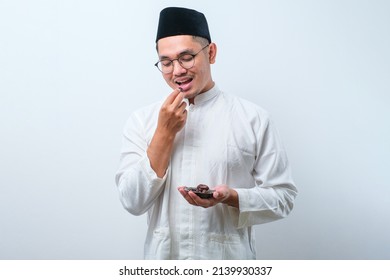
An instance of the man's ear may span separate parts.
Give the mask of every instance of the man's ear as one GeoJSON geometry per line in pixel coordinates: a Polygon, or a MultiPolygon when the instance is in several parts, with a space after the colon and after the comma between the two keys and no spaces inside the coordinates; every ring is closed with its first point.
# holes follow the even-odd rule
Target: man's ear
{"type": "Polygon", "coordinates": [[[210,43],[209,50],[209,62],[210,64],[214,64],[216,60],[217,51],[217,47],[215,43],[210,43]]]}

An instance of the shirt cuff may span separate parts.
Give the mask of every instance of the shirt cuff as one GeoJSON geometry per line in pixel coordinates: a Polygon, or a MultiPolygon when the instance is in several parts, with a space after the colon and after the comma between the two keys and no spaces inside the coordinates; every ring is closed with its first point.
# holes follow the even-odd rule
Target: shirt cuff
{"type": "Polygon", "coordinates": [[[238,209],[234,207],[229,207],[229,211],[232,218],[233,222],[236,227],[237,228],[241,228],[246,227],[249,223],[250,216],[248,211],[247,213],[247,211],[249,208],[248,204],[249,200],[248,197],[248,193],[246,189],[235,189],[238,195],[239,205],[239,209],[238,209]]]}

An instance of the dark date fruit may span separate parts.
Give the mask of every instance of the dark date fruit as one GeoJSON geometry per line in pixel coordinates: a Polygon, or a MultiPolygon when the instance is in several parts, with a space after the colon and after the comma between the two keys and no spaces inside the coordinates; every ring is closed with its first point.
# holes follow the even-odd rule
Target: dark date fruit
{"type": "Polygon", "coordinates": [[[188,193],[188,191],[192,191],[201,198],[212,198],[214,190],[210,190],[208,186],[204,184],[199,184],[196,188],[192,188],[186,187],[185,189],[188,193]]]}
{"type": "Polygon", "coordinates": [[[208,191],[209,189],[209,187],[208,186],[203,184],[199,184],[196,189],[198,191],[204,193],[208,191]]]}

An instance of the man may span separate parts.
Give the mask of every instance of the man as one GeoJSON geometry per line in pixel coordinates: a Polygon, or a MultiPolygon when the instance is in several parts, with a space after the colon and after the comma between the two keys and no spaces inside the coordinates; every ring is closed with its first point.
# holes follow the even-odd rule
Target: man
{"type": "Polygon", "coordinates": [[[148,212],[148,228],[144,253],[145,259],[256,259],[254,225],[273,221],[287,216],[291,210],[297,191],[292,180],[285,151],[280,142],[273,124],[264,110],[254,104],[223,92],[216,86],[212,78],[210,65],[216,61],[217,47],[211,40],[207,22],[203,14],[193,10],[173,7],[161,10],[156,41],[159,61],[156,65],[173,91],[162,101],[141,109],[133,113],[125,126],[122,152],[116,180],[122,204],[131,214],[138,215],[148,212]],[[211,198],[201,198],[193,191],[184,187],[195,187],[203,183],[214,190],[211,198]]]}

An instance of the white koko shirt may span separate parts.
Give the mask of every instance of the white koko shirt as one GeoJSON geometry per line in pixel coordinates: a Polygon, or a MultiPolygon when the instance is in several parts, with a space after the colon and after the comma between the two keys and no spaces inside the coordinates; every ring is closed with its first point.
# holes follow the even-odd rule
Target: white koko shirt
{"type": "Polygon", "coordinates": [[[129,119],[124,129],[124,136],[119,168],[116,179],[121,201],[126,210],[136,216],[148,212],[148,228],[144,252],[145,259],[256,259],[254,225],[273,221],[287,216],[292,209],[297,190],[294,185],[285,151],[272,122],[266,112],[255,104],[222,92],[216,86],[209,91],[195,97],[194,105],[188,106],[188,117],[184,127],[176,136],[169,167],[163,178],[158,178],[151,167],[146,151],[155,131],[162,101],[134,112],[129,119]],[[236,190],[239,196],[239,209],[221,203],[211,208],[205,208],[189,205],[176,188],[180,186],[195,187],[201,183],[212,187],[221,184],[226,184],[236,190]]]}

